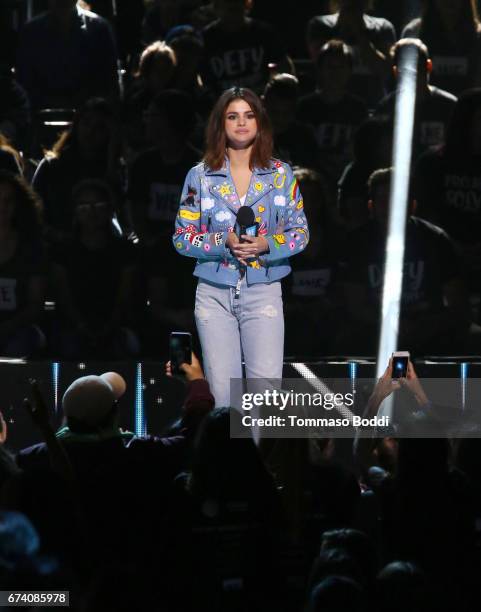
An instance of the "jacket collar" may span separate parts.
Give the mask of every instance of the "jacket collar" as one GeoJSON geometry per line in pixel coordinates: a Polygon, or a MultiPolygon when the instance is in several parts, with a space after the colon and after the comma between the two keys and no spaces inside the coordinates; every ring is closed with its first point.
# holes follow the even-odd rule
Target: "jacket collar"
{"type": "MultiPolygon", "coordinates": [[[[240,206],[240,201],[236,193],[235,185],[230,173],[230,162],[226,155],[224,166],[218,170],[213,170],[206,167],[205,176],[216,176],[225,178],[222,182],[211,186],[208,190],[216,197],[222,199],[223,202],[230,210],[236,214],[240,206]]],[[[260,199],[273,189],[273,180],[272,175],[278,170],[272,162],[270,168],[253,168],[251,181],[247,192],[244,205],[248,206],[252,206],[260,199]]]]}
{"type": "MultiPolygon", "coordinates": [[[[211,169],[207,165],[205,168],[205,174],[208,176],[219,176],[230,177],[230,162],[229,158],[225,155],[224,165],[220,169],[216,170],[211,169]]],[[[266,168],[262,168],[254,167],[253,174],[260,176],[277,172],[277,169],[271,159],[270,167],[266,168]]]]}

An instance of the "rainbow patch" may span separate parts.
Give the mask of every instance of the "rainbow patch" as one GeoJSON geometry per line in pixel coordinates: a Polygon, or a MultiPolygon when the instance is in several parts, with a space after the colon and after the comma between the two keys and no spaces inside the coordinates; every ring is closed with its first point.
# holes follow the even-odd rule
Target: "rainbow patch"
{"type": "Polygon", "coordinates": [[[289,188],[289,200],[291,201],[295,201],[298,193],[298,183],[296,178],[295,177],[289,188]]]}

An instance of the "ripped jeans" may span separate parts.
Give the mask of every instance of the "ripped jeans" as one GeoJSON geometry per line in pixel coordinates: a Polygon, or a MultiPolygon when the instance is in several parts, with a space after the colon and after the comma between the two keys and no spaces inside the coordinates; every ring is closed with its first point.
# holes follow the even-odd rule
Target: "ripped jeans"
{"type": "Polygon", "coordinates": [[[281,281],[248,285],[244,276],[240,285],[240,291],[237,298],[235,287],[220,285],[200,279],[197,286],[195,308],[195,318],[202,349],[205,374],[215,399],[215,407],[230,406],[230,378],[242,379],[242,359],[244,359],[246,378],[282,379],[283,364],[284,324],[281,281]]]}

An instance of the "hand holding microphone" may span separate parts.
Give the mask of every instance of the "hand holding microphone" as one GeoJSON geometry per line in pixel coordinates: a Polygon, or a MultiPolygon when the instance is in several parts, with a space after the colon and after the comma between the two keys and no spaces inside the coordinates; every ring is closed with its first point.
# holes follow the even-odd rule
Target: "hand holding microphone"
{"type": "Polygon", "coordinates": [[[226,243],[232,253],[239,261],[243,265],[248,266],[247,259],[254,258],[268,250],[268,243],[265,237],[257,236],[258,225],[255,221],[255,216],[253,210],[248,206],[241,206],[237,214],[236,225],[236,231],[229,234],[226,243]]]}

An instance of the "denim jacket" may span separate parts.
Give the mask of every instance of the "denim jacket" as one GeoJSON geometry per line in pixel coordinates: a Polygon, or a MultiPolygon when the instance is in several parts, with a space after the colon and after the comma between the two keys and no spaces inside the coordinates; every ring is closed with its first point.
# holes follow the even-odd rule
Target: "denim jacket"
{"type": "MultiPolygon", "coordinates": [[[[230,171],[229,161],[227,157],[225,164],[220,170],[211,170],[202,161],[188,172],[183,189],[172,243],[179,254],[197,258],[194,275],[217,284],[235,286],[239,280],[241,265],[225,245],[228,233],[234,230],[237,212],[241,205],[230,171]]],[[[268,252],[250,260],[246,270],[247,284],[268,283],[278,280],[290,273],[289,257],[303,251],[309,240],[307,221],[303,209],[302,197],[290,166],[286,163],[273,159],[270,168],[254,168],[244,204],[253,209],[258,227],[258,233],[267,239],[269,246],[268,252]]]]}

